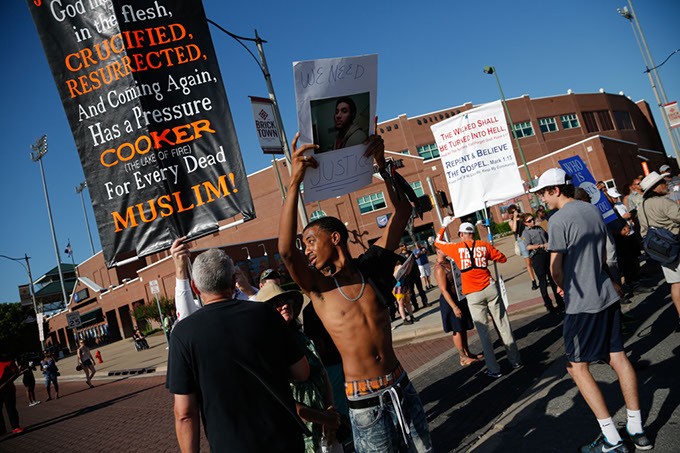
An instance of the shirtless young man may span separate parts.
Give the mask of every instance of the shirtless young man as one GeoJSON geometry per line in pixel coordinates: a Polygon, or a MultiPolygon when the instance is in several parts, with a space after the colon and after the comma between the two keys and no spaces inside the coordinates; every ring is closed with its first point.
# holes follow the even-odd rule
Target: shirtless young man
{"type": "MultiPolygon", "coordinates": [[[[318,164],[311,154],[318,146],[309,144],[297,148],[298,134],[293,141],[291,182],[280,221],[279,252],[292,278],[310,298],[317,313],[341,354],[345,377],[345,385],[356,452],[373,451],[390,452],[402,449],[409,451],[426,452],[432,449],[426,418],[419,397],[397,359],[392,346],[391,330],[388,306],[394,281],[392,271],[399,257],[393,252],[398,246],[411,212],[411,205],[405,200],[400,200],[387,183],[386,190],[395,209],[381,238],[356,260],[351,257],[347,247],[348,233],[344,224],[337,218],[325,217],[310,223],[303,232],[304,253],[296,248],[297,224],[296,204],[304,174],[309,167],[316,168],[318,164]]],[[[384,144],[380,137],[372,136],[365,156],[374,158],[381,171],[385,169],[384,144]]]]}

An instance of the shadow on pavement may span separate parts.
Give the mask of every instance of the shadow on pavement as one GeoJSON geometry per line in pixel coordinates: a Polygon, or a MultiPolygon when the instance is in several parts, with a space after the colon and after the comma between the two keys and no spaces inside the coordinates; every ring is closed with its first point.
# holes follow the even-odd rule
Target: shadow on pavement
{"type": "MultiPolygon", "coordinates": [[[[24,428],[23,435],[46,428],[52,425],[70,420],[77,417],[111,406],[117,403],[131,398],[139,394],[165,385],[165,383],[159,383],[115,398],[80,409],[59,416],[24,428]]],[[[17,436],[9,437],[0,440],[1,443],[7,440],[13,439],[17,436]]],[[[113,382],[119,382],[128,378],[124,378],[113,382]]],[[[69,395],[80,393],[78,390],[77,392],[71,393],[69,395]]]]}
{"type": "MultiPolygon", "coordinates": [[[[474,452],[513,451],[534,451],[551,452],[574,451],[580,446],[593,441],[599,432],[595,418],[565,370],[566,358],[560,357],[532,390],[530,394],[538,395],[548,389],[545,395],[528,401],[527,405],[518,407],[516,414],[507,414],[511,420],[498,432],[474,447],[474,452]]],[[[677,382],[677,377],[680,367],[678,360],[680,345],[668,352],[669,343],[678,344],[673,338],[677,315],[669,297],[669,286],[665,284],[657,288],[627,313],[634,319],[627,321],[626,350],[637,373],[641,408],[648,436],[654,442],[660,430],[668,424],[673,426],[672,417],[680,404],[680,394],[677,382]],[[646,355],[656,348],[653,355],[660,354],[666,358],[654,357],[653,363],[646,355]]],[[[610,411],[621,431],[625,431],[625,404],[615,372],[607,364],[592,364],[591,369],[605,397],[610,411]]],[[[493,389],[478,397],[485,401],[492,401],[497,414],[506,409],[505,400],[493,389]]],[[[470,439],[466,445],[439,443],[441,450],[467,450],[477,439],[470,439]]],[[[478,400],[470,404],[477,408],[482,405],[478,400]]],[[[656,450],[666,451],[661,445],[656,450]]],[[[526,347],[522,352],[532,350],[526,347]]],[[[675,431],[670,425],[668,431],[675,431]]],[[[454,413],[450,417],[454,423],[454,413]]],[[[634,447],[629,443],[632,452],[634,447]]]]}

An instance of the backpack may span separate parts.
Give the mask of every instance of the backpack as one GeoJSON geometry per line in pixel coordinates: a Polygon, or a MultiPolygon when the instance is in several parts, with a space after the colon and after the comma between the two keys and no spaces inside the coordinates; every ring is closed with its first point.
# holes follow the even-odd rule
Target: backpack
{"type": "Polygon", "coordinates": [[[647,234],[643,240],[643,246],[649,257],[662,264],[670,264],[675,262],[678,258],[680,251],[680,243],[677,236],[672,233],[667,229],[658,227],[650,227],[643,201],[643,210],[648,227],[647,234]]]}

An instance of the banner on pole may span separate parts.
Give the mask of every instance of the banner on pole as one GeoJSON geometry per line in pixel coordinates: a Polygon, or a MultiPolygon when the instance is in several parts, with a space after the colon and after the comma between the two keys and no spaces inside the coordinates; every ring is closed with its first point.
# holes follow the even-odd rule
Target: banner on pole
{"type": "Polygon", "coordinates": [[[304,197],[306,202],[317,201],[349,193],[370,184],[373,173],[373,159],[362,156],[368,146],[363,144],[373,132],[377,98],[377,55],[366,56],[336,58],[297,62],[293,63],[300,144],[315,143],[320,148],[313,154],[319,165],[316,169],[309,168],[306,172],[304,182],[304,197]]]}
{"type": "Polygon", "coordinates": [[[664,109],[668,119],[671,128],[675,128],[680,127],[680,111],[677,101],[672,102],[664,105],[664,109]]]}
{"type": "Polygon", "coordinates": [[[273,103],[272,99],[250,96],[257,134],[260,145],[264,153],[269,154],[282,154],[283,150],[280,129],[275,116],[273,103]]]}
{"type": "Polygon", "coordinates": [[[44,317],[43,313],[37,313],[36,316],[36,322],[38,326],[39,334],[39,338],[41,342],[45,341],[44,330],[44,317]]]}
{"type": "Polygon", "coordinates": [[[255,214],[245,171],[225,91],[201,0],[139,0],[125,4],[119,0],[108,1],[40,2],[27,0],[74,136],[92,200],[106,263],[109,267],[135,254],[143,256],[168,248],[174,239],[184,235],[194,238],[217,231],[219,221],[240,214],[246,221],[254,218],[255,214]]]}
{"type": "Polygon", "coordinates": [[[607,224],[617,219],[617,217],[608,199],[596,188],[596,181],[583,161],[580,156],[574,156],[569,158],[558,161],[563,170],[572,177],[572,181],[575,187],[581,187],[588,193],[591,199],[591,203],[598,207],[602,215],[604,220],[607,224]]]}
{"type": "Polygon", "coordinates": [[[461,113],[449,119],[431,126],[440,154],[449,189],[451,202],[456,217],[460,217],[525,193],[512,146],[511,139],[501,101],[496,101],[461,113]]]}

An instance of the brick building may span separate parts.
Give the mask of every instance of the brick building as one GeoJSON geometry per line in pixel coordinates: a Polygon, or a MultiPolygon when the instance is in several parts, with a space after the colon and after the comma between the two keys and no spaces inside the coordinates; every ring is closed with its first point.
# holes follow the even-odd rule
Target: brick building
{"type": "MultiPolygon", "coordinates": [[[[569,94],[533,99],[527,95],[507,101],[514,123],[511,128],[518,136],[532,176],[536,177],[549,168],[558,166],[558,160],[579,154],[596,178],[627,193],[626,185],[641,172],[639,155],[647,159],[650,169],[655,170],[664,163],[675,165],[666,155],[648,104],[644,101],[634,102],[622,95],[597,93],[593,94],[569,94]]],[[[163,297],[172,298],[174,294],[173,263],[167,250],[111,269],[106,269],[101,251],[78,266],[79,278],[66,311],[79,311],[89,322],[83,329],[96,336],[106,325],[110,338],[130,338],[136,323],[131,315],[136,305],[153,301],[148,281],[157,280],[163,297]]],[[[285,273],[277,253],[276,238],[282,202],[281,187],[287,187],[288,171],[280,170],[281,184],[273,168],[267,167],[248,176],[257,218],[251,221],[196,240],[191,245],[198,251],[212,247],[223,247],[254,283],[262,269],[274,267],[285,273]]],[[[473,107],[470,103],[410,118],[405,115],[380,123],[377,130],[384,138],[388,157],[402,162],[401,173],[419,195],[430,195],[435,201],[437,191],[449,192],[430,126],[473,107]]],[[[306,205],[307,215],[311,220],[324,215],[339,217],[346,224],[350,233],[350,250],[357,255],[381,235],[381,227],[392,210],[384,193],[384,183],[374,174],[373,183],[359,191],[306,205]]],[[[423,220],[416,219],[414,230],[417,240],[424,240],[433,235],[440,224],[437,216],[448,214],[444,207],[424,214],[423,220]]],[[[49,319],[50,342],[73,345],[73,335],[67,335],[65,316],[64,312],[49,319]]],[[[497,223],[503,220],[503,205],[491,207],[491,215],[497,223]]],[[[519,203],[528,211],[531,199],[526,195],[505,203],[519,203]]],[[[287,164],[281,159],[276,162],[279,168],[287,164]]],[[[239,219],[224,220],[225,225],[239,219]]],[[[522,162],[515,148],[517,162],[522,162]]],[[[520,167],[522,178],[527,174],[520,167]]]]}

